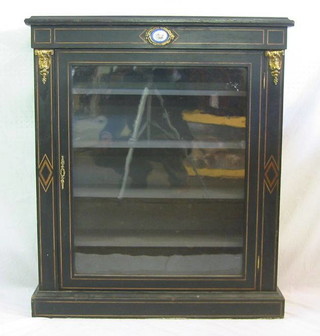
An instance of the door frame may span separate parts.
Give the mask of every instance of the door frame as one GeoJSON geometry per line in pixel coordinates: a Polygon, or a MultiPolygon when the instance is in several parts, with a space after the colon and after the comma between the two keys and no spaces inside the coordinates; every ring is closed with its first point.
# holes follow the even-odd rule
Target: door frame
{"type": "Polygon", "coordinates": [[[255,290],[259,289],[260,269],[260,260],[259,256],[261,235],[260,220],[260,191],[263,181],[261,177],[261,154],[262,134],[260,125],[264,111],[263,78],[263,70],[265,66],[265,60],[261,51],[202,51],[168,50],[75,50],[56,50],[57,110],[57,161],[61,170],[63,165],[66,172],[63,190],[61,183],[58,183],[58,202],[57,217],[59,221],[58,229],[59,233],[58,256],[60,268],[60,275],[59,284],[61,289],[69,289],[150,290],[255,290]],[[72,64],[86,64],[131,64],[184,66],[193,65],[202,66],[219,65],[248,67],[248,89],[249,99],[247,129],[247,161],[246,170],[247,174],[246,199],[246,228],[245,241],[246,251],[244,259],[244,273],[242,277],[193,276],[121,276],[76,276],[73,271],[72,234],[72,215],[71,206],[72,202],[71,185],[71,136],[70,121],[71,117],[69,100],[70,92],[70,68],[72,64]]]}

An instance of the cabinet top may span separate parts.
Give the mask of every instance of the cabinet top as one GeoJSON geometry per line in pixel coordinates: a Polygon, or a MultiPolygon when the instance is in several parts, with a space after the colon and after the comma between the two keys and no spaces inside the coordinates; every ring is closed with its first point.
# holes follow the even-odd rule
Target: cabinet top
{"type": "Polygon", "coordinates": [[[146,49],[158,48],[181,49],[205,49],[209,50],[226,49],[250,50],[248,49],[281,50],[286,48],[287,28],[295,23],[287,18],[202,17],[122,16],[43,16],[45,17],[35,16],[25,20],[26,24],[31,25],[32,32],[31,39],[33,48],[58,49],[74,48],[107,49],[135,48],[146,49]],[[163,42],[153,39],[158,35],[167,39],[163,42]],[[155,33],[162,30],[161,35],[155,33]]]}
{"type": "Polygon", "coordinates": [[[92,25],[96,26],[125,25],[153,25],[157,24],[199,26],[207,25],[220,26],[235,26],[260,27],[264,26],[273,27],[286,27],[294,25],[294,21],[283,17],[213,17],[203,16],[199,17],[177,16],[123,16],[32,16],[24,21],[27,25],[44,26],[83,26],[92,25]]]}

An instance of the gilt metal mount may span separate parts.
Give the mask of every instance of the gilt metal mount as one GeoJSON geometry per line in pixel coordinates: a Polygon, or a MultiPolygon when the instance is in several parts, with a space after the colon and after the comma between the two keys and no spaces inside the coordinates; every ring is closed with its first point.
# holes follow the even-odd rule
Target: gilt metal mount
{"type": "Polygon", "coordinates": [[[65,161],[64,156],[61,156],[60,161],[60,180],[61,188],[63,191],[65,184],[65,177],[66,173],[65,166],[65,161]]]}
{"type": "Polygon", "coordinates": [[[173,42],[177,37],[177,33],[170,29],[166,27],[153,27],[149,29],[146,32],[144,37],[147,42],[155,46],[164,46],[169,44],[173,42]]]}
{"type": "Polygon", "coordinates": [[[271,76],[272,74],[274,84],[277,85],[279,81],[280,71],[281,73],[283,60],[284,51],[282,50],[278,50],[276,51],[267,51],[265,52],[265,56],[268,57],[270,72],[271,70],[271,76]]]}
{"type": "Polygon", "coordinates": [[[45,84],[47,80],[48,75],[50,71],[51,65],[51,57],[54,53],[54,50],[37,50],[39,49],[35,50],[35,55],[38,56],[38,65],[40,74],[42,78],[42,83],[45,84]]]}

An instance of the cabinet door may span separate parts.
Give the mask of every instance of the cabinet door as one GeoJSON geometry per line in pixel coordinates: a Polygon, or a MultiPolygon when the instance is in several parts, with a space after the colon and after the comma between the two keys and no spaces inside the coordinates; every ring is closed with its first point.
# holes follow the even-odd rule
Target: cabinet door
{"type": "Polygon", "coordinates": [[[88,51],[60,50],[57,54],[59,160],[62,173],[59,190],[61,288],[154,289],[178,290],[183,289],[256,289],[258,267],[257,254],[259,159],[259,126],[261,111],[261,90],[262,54],[258,52],[215,52],[155,50],[149,51],[88,51]]]}

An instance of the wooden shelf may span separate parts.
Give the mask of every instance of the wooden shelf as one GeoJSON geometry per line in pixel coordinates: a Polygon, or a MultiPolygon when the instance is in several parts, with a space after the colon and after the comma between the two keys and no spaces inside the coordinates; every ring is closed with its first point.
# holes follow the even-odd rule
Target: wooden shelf
{"type": "Polygon", "coordinates": [[[133,255],[111,254],[104,255],[76,252],[76,261],[75,265],[76,275],[93,276],[101,275],[102,276],[142,275],[157,276],[182,276],[186,275],[195,276],[239,276],[243,273],[242,266],[242,254],[233,254],[227,253],[223,254],[195,255],[160,255],[156,256],[144,255],[133,255]],[[122,265],[126,265],[125,269],[122,265]]]}
{"type": "Polygon", "coordinates": [[[133,232],[118,232],[99,231],[87,234],[83,233],[75,234],[75,238],[74,245],[78,247],[126,247],[187,247],[191,248],[198,247],[226,248],[231,247],[242,247],[243,241],[241,235],[228,236],[220,234],[210,233],[188,232],[190,233],[172,232],[149,232],[145,233],[133,232]]]}
{"type": "MultiPolygon", "coordinates": [[[[247,91],[225,89],[227,83],[185,83],[179,82],[173,83],[167,82],[169,83],[153,83],[148,92],[148,95],[167,96],[238,96],[242,97],[247,95],[247,91]]],[[[111,83],[111,85],[107,85],[103,83],[91,84],[93,83],[84,83],[76,84],[72,89],[72,94],[99,95],[142,95],[146,85],[145,83],[122,82],[120,83],[111,83]]]]}
{"type": "Polygon", "coordinates": [[[83,233],[75,234],[74,247],[77,256],[76,273],[109,274],[135,274],[139,272],[143,274],[193,274],[198,271],[202,274],[241,274],[242,268],[243,238],[239,235],[228,235],[200,232],[147,232],[141,233],[96,231],[88,234],[83,233]],[[190,265],[198,265],[191,268],[190,265]]]}
{"type": "Polygon", "coordinates": [[[219,149],[238,149],[245,150],[245,141],[200,141],[168,140],[139,140],[134,142],[129,140],[123,141],[110,141],[110,142],[95,140],[74,140],[73,144],[73,148],[81,149],[86,148],[150,148],[148,149],[157,148],[170,148],[174,149],[179,148],[184,148],[189,149],[196,148],[219,149]]]}
{"type": "MultiPolygon", "coordinates": [[[[146,188],[133,188],[127,187],[127,188],[124,194],[124,198],[153,198],[151,199],[160,198],[173,199],[177,198],[188,199],[210,199],[225,200],[223,199],[232,200],[244,200],[244,192],[243,188],[230,187],[228,188],[214,188],[210,189],[209,187],[205,190],[202,188],[195,189],[195,188],[161,188],[152,187],[146,188]]],[[[114,188],[110,187],[75,187],[73,190],[73,197],[86,198],[118,198],[120,190],[120,188],[114,188]]]]}

